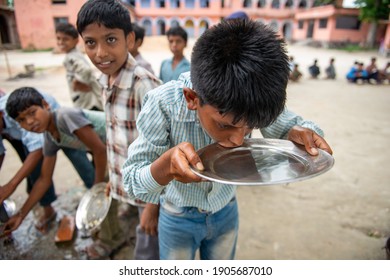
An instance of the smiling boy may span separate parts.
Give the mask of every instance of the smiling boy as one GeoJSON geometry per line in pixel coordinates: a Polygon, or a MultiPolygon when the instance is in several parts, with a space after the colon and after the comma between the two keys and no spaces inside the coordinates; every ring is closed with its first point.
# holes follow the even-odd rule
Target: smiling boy
{"type": "Polygon", "coordinates": [[[162,83],[151,73],[138,65],[134,58],[128,53],[128,49],[132,48],[134,41],[134,34],[131,23],[130,15],[127,9],[116,0],[89,0],[81,7],[77,19],[77,29],[84,41],[86,53],[92,62],[103,74],[99,80],[102,87],[103,103],[106,116],[108,164],[110,179],[110,194],[113,198],[109,212],[102,225],[98,240],[86,249],[90,259],[108,258],[126,239],[119,226],[118,219],[118,200],[138,207],[140,222],[136,231],[136,245],[134,253],[134,259],[158,259],[157,219],[159,206],[132,200],[123,189],[121,169],[127,157],[128,146],[138,137],[138,133],[135,122],[141,109],[145,93],[162,83]]]}

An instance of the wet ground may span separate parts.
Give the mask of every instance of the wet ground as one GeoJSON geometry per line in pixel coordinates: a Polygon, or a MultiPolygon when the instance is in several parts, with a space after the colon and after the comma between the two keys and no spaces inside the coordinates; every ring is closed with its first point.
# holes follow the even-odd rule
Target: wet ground
{"type": "MultiPolygon", "coordinates": [[[[78,204],[85,191],[83,187],[74,187],[65,193],[61,194],[53,205],[57,212],[56,220],[51,224],[47,233],[42,233],[34,227],[35,216],[39,215],[41,208],[37,207],[29,213],[19,228],[14,232],[10,238],[4,238],[0,239],[0,259],[7,260],[49,260],[74,259],[72,260],[88,259],[84,249],[96,238],[97,231],[88,236],[75,228],[72,241],[60,242],[55,242],[55,238],[61,219],[65,216],[75,217],[78,204]]],[[[127,242],[109,257],[112,259],[132,259],[133,254],[135,235],[135,227],[138,222],[137,213],[134,208],[130,209],[122,203],[120,221],[123,231],[129,233],[127,242]]]]}

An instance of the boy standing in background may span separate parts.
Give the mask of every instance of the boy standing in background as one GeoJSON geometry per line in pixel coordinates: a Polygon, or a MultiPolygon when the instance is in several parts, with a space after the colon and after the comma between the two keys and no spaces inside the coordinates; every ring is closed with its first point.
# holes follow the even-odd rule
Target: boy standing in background
{"type": "Polygon", "coordinates": [[[68,23],[63,24],[56,25],[56,33],[57,45],[62,52],[67,53],[63,64],[66,70],[66,76],[70,93],[70,95],[75,107],[91,110],[95,110],[102,111],[103,109],[101,98],[101,88],[93,72],[93,70],[84,56],[77,48],[79,37],[78,33],[75,27],[68,23]]]}
{"type": "Polygon", "coordinates": [[[129,47],[129,51],[134,58],[140,66],[144,67],[147,70],[153,74],[154,74],[154,72],[149,62],[145,60],[139,51],[139,48],[142,46],[145,34],[145,29],[137,24],[136,23],[132,23],[132,27],[135,35],[135,41],[133,47],[129,47]]]}
{"type": "Polygon", "coordinates": [[[182,27],[178,26],[176,27],[171,27],[167,32],[167,36],[170,50],[173,54],[172,58],[164,60],[161,65],[160,70],[160,74],[159,78],[165,83],[173,80],[177,80],[181,73],[186,72],[190,70],[190,62],[185,58],[184,54],[184,50],[187,45],[187,40],[188,36],[186,31],[182,27]]]}
{"type": "Polygon", "coordinates": [[[107,258],[120,246],[124,243],[125,239],[119,226],[118,215],[118,200],[138,207],[140,223],[137,227],[136,236],[136,243],[134,255],[134,259],[158,259],[158,248],[157,225],[159,206],[132,200],[124,190],[121,169],[127,157],[128,146],[139,136],[136,126],[136,120],[141,109],[144,97],[148,91],[162,84],[157,78],[138,64],[128,51],[134,45],[134,34],[131,23],[130,15],[127,9],[116,0],[89,0],[80,9],[77,19],[77,29],[84,41],[86,53],[92,62],[103,74],[99,80],[103,89],[102,93],[106,122],[108,167],[110,179],[110,194],[113,198],[109,212],[101,227],[99,234],[99,239],[87,248],[88,257],[92,259],[107,258]]]}

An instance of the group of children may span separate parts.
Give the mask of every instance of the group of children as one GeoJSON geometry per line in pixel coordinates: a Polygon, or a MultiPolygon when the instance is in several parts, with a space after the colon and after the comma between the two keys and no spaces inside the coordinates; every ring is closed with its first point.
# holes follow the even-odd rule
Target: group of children
{"type": "MultiPolygon", "coordinates": [[[[160,77],[165,83],[146,70],[147,65],[134,47],[143,43],[131,22],[129,11],[116,0],[89,0],[81,8],[77,17],[77,30],[84,42],[86,54],[99,71],[100,98],[89,109],[55,107],[49,97],[32,88],[19,88],[1,100],[1,125],[2,133],[18,123],[23,128],[20,132],[37,137],[35,141],[25,142],[28,149],[24,165],[6,192],[0,187],[0,202],[10,195],[23,178],[30,174],[37,162],[42,161],[42,166],[28,199],[19,212],[6,223],[6,232],[10,233],[17,228],[35,203],[40,200],[42,205],[49,205],[55,198],[52,177],[57,149],[70,150],[87,159],[86,152],[92,153],[93,163],[87,161],[92,170],[79,173],[89,175],[86,186],[105,181],[105,172],[108,168],[109,181],[107,193],[113,198],[109,211],[101,226],[98,239],[86,249],[89,259],[107,258],[130,234],[122,231],[118,222],[118,203],[122,202],[137,206],[140,222],[136,230],[135,259],[194,259],[198,249],[201,259],[234,259],[238,233],[238,210],[235,186],[205,181],[191,171],[190,166],[200,169],[204,168],[196,152],[200,148],[215,142],[225,147],[239,147],[254,129],[260,129],[264,137],[288,139],[305,147],[308,153],[316,155],[321,148],[332,154],[331,148],[324,139],[322,130],[313,122],[305,120],[285,108],[287,86],[290,70],[284,43],[273,31],[261,23],[249,20],[237,19],[223,21],[204,32],[193,48],[190,64],[179,50],[185,49],[187,38],[178,27],[167,34],[174,57],[161,65],[160,77]],[[51,191],[53,196],[47,201],[42,201],[42,196],[51,191]],[[176,69],[191,70],[179,76],[176,69]]],[[[69,58],[68,80],[75,102],[82,99],[82,93],[91,92],[92,98],[96,96],[87,82],[91,76],[77,72],[84,66],[69,58]]],[[[68,37],[67,33],[60,35],[58,30],[57,36],[68,37]]],[[[22,135],[17,139],[21,140],[27,137],[22,135]]]]}
{"type": "Polygon", "coordinates": [[[346,76],[347,80],[352,83],[360,83],[381,84],[386,82],[390,83],[390,62],[387,62],[386,64],[382,69],[378,68],[376,61],[377,61],[376,57],[372,57],[369,65],[365,69],[364,63],[357,61],[354,62],[354,64],[349,71],[346,76]]]}
{"type": "MultiPolygon", "coordinates": [[[[289,59],[290,71],[289,79],[294,82],[295,82],[299,81],[302,77],[303,75],[299,68],[299,65],[294,61],[294,57],[290,55],[289,59]]],[[[332,79],[332,80],[336,79],[336,70],[334,65],[335,59],[330,57],[329,64],[325,69],[325,79],[332,79]]],[[[315,59],[312,65],[308,66],[308,71],[311,79],[316,79],[320,76],[321,71],[318,65],[318,61],[319,60],[315,59]]]]}

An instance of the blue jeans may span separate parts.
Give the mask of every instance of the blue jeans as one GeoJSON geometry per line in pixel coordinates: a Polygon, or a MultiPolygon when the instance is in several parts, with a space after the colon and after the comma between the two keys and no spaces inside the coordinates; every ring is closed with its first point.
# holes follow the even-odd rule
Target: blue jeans
{"type": "Polygon", "coordinates": [[[88,159],[87,154],[85,151],[77,150],[76,149],[61,147],[63,148],[61,148],[68,159],[69,159],[87,188],[90,189],[93,185],[95,177],[95,170],[93,165],[91,161],[88,159]]]}
{"type": "MultiPolygon", "coordinates": [[[[27,157],[29,154],[27,147],[23,144],[21,140],[11,139],[6,138],[13,147],[17,153],[21,161],[24,162],[27,157]]],[[[41,172],[42,159],[40,159],[33,171],[26,177],[27,183],[27,193],[30,193],[35,183],[39,177],[41,172]]],[[[50,205],[51,203],[55,201],[57,197],[55,193],[54,185],[52,183],[49,188],[44,195],[40,200],[40,205],[43,207],[50,205]]]]}
{"type": "MultiPolygon", "coordinates": [[[[85,185],[88,189],[92,187],[94,182],[95,173],[93,165],[89,160],[85,151],[78,150],[69,148],[62,148],[63,152],[71,162],[74,167],[81,178],[85,185]]],[[[6,138],[10,143],[13,147],[17,153],[23,163],[29,154],[27,147],[23,144],[21,140],[10,139],[6,138]]],[[[33,170],[27,178],[27,192],[30,193],[35,183],[38,179],[41,173],[41,167],[43,159],[41,159],[33,170]]],[[[56,196],[54,187],[53,182],[49,188],[44,195],[40,200],[40,205],[44,207],[49,205],[56,200],[57,196],[56,196]]]]}
{"type": "Polygon", "coordinates": [[[219,211],[215,213],[204,211],[195,207],[178,207],[168,202],[161,198],[161,203],[158,227],[159,231],[159,247],[161,260],[170,259],[179,259],[181,260],[194,259],[196,251],[199,249],[200,259],[205,260],[211,260],[234,259],[238,233],[238,211],[237,202],[234,197],[226,206],[219,211]]]}

